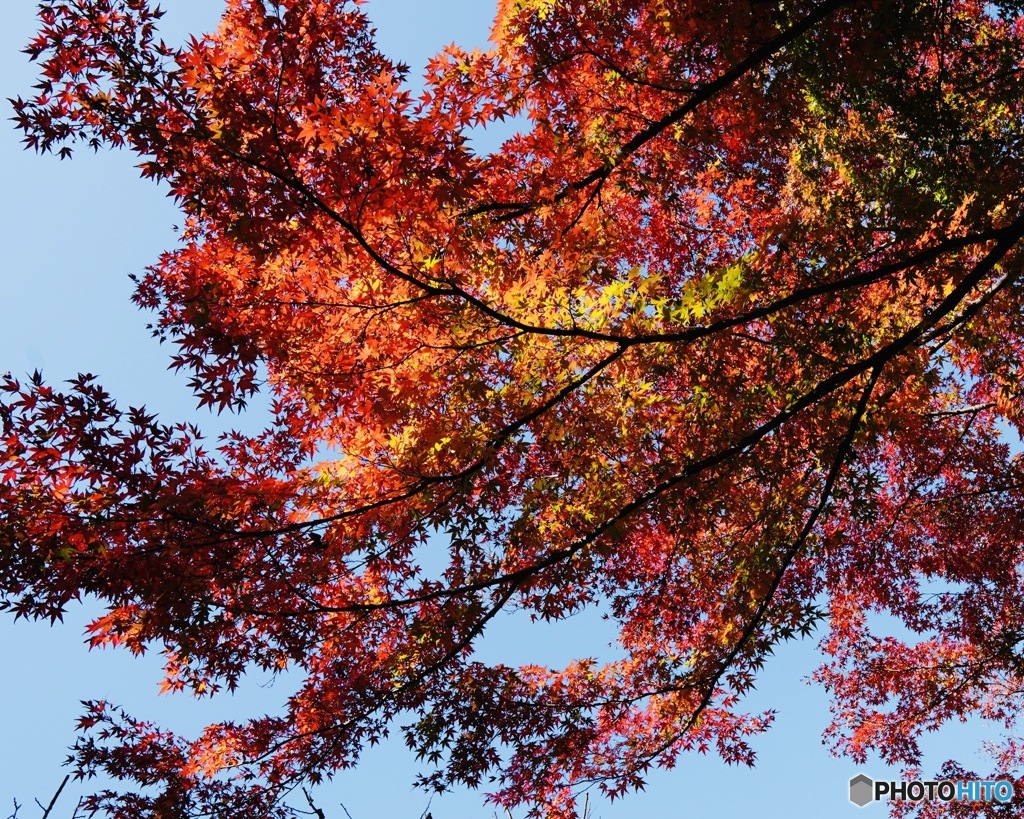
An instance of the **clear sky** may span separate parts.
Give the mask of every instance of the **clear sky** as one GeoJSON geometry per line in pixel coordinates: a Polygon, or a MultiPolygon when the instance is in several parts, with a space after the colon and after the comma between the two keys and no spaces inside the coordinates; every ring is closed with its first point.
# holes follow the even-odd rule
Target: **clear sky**
{"type": "MultiPolygon", "coordinates": [[[[39,367],[51,383],[92,371],[123,406],[144,404],[168,421],[193,418],[213,434],[229,426],[252,429],[261,427],[259,402],[247,417],[218,417],[196,412],[186,381],[165,371],[171,350],[159,346],[144,329],[149,317],[132,308],[130,272],[139,272],[175,241],[176,209],[156,185],[138,179],[133,156],[123,153],[78,153],[70,163],[22,152],[17,135],[6,121],[0,132],[0,237],[3,246],[0,309],[0,370],[22,375],[39,367]]],[[[34,798],[46,803],[66,772],[61,766],[83,698],[106,698],[126,706],[130,712],[187,733],[209,722],[276,708],[289,693],[287,679],[270,688],[253,679],[237,694],[199,702],[180,696],[157,696],[158,657],[131,658],[125,651],[86,652],[81,634],[92,610],[87,606],[71,611],[63,625],[0,621],[5,660],[0,680],[0,818],[10,813],[13,798],[24,804],[19,819],[40,817],[34,798]]],[[[803,682],[816,665],[815,640],[781,647],[749,701],[749,710],[777,709],[775,729],[754,742],[761,758],[755,770],[729,768],[714,757],[683,756],[675,770],[652,773],[647,790],[614,804],[596,803],[595,816],[611,819],[634,817],[776,816],[797,819],[886,815],[881,804],[858,810],[846,800],[847,779],[859,770],[878,777],[887,771],[876,759],[862,766],[831,758],[819,738],[829,719],[824,692],[803,682]]],[[[417,70],[436,49],[453,40],[465,46],[484,46],[493,8],[482,0],[374,0],[365,8],[378,27],[383,50],[417,70]]],[[[353,819],[417,819],[427,805],[427,796],[410,788],[417,767],[398,740],[368,752],[360,768],[315,792],[329,819],[345,817],[338,804],[343,801],[353,819]]],[[[554,662],[600,650],[602,638],[592,622],[574,621],[548,628],[509,617],[490,636],[486,650],[532,662],[554,662]]],[[[34,30],[33,4],[25,0],[7,2],[0,34],[0,98],[28,95],[34,71],[20,51],[34,30]]],[[[997,737],[994,729],[974,724],[953,727],[927,742],[926,772],[953,755],[972,765],[978,740],[997,737]]],[[[166,17],[166,37],[171,41],[216,24],[217,3],[177,0],[166,17]]],[[[492,817],[480,794],[459,793],[434,799],[430,809],[436,819],[492,817]]],[[[54,819],[70,817],[81,787],[69,786],[52,815],[54,819]]]]}

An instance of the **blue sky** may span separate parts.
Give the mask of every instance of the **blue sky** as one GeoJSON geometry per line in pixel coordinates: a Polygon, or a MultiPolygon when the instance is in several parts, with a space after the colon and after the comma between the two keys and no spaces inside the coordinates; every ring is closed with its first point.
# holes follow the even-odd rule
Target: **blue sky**
{"type": "MultiPolygon", "coordinates": [[[[144,329],[149,317],[131,306],[129,272],[139,272],[175,241],[171,227],[178,219],[174,206],[154,184],[140,180],[128,153],[79,153],[70,163],[22,152],[17,135],[7,122],[0,132],[0,176],[2,180],[3,299],[0,303],[0,369],[22,374],[40,368],[52,383],[89,371],[124,405],[144,404],[168,420],[194,418],[213,434],[231,425],[252,429],[260,426],[259,402],[248,417],[218,417],[196,412],[184,379],[166,371],[170,349],[160,347],[144,329]]],[[[180,696],[156,696],[160,667],[157,657],[134,658],[122,651],[86,651],[81,634],[93,608],[86,605],[70,612],[63,625],[0,621],[6,660],[0,680],[0,816],[8,815],[14,798],[25,804],[20,819],[40,816],[33,799],[47,802],[66,771],[61,766],[82,698],[109,698],[135,714],[187,733],[209,722],[276,708],[288,693],[287,679],[270,688],[253,679],[237,694],[199,702],[180,696]]],[[[614,804],[596,803],[595,815],[607,819],[624,817],[785,816],[794,819],[886,815],[879,804],[860,810],[846,802],[846,781],[859,770],[879,776],[886,770],[876,760],[860,767],[830,757],[819,736],[829,720],[824,692],[801,681],[817,665],[814,640],[781,647],[749,701],[750,710],[777,709],[775,729],[755,742],[761,760],[754,771],[727,767],[713,757],[683,757],[675,770],[652,774],[647,790],[614,804]]],[[[384,51],[417,69],[439,48],[452,39],[467,47],[484,44],[492,13],[487,3],[469,0],[374,0],[365,8],[378,26],[384,51]]],[[[419,817],[428,798],[409,787],[417,768],[399,740],[368,751],[360,768],[316,792],[328,819],[345,816],[337,803],[343,801],[353,819],[419,817]]],[[[525,662],[554,662],[600,650],[602,639],[592,622],[574,619],[558,626],[537,626],[511,616],[490,635],[488,649],[525,662]]],[[[0,38],[0,97],[28,95],[34,72],[20,51],[35,27],[31,2],[8,3],[0,38]]],[[[985,725],[954,726],[927,743],[926,771],[954,754],[970,764],[979,739],[996,737],[985,725]]],[[[167,39],[180,39],[186,31],[208,28],[216,22],[216,3],[179,0],[166,19],[167,39]]],[[[436,819],[491,817],[479,794],[461,793],[434,799],[431,810],[436,819]]],[[[53,817],[69,818],[81,788],[73,785],[62,797],[53,817]]]]}

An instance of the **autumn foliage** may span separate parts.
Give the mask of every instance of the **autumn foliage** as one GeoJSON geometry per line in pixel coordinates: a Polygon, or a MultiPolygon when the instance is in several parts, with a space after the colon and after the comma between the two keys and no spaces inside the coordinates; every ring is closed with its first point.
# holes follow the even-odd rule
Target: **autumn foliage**
{"type": "MultiPolygon", "coordinates": [[[[1020,3],[971,0],[500,0],[488,52],[447,48],[428,64],[421,96],[408,91],[407,68],[379,52],[363,10],[343,0],[230,0],[219,29],[176,50],[158,39],[159,12],[146,0],[48,0],[30,53],[41,65],[41,85],[14,108],[29,147],[68,154],[73,144],[123,146],[139,154],[143,174],[168,184],[187,217],[180,244],[139,277],[136,293],[203,406],[237,410],[259,388],[273,396],[273,422],[263,434],[205,441],[199,430],[121,408],[87,375],[58,390],[37,378],[0,384],[0,579],[5,607],[20,617],[53,618],[85,594],[107,606],[91,627],[91,643],[164,651],[167,689],[204,695],[236,684],[247,668],[290,669],[306,681],[281,713],[183,738],[97,702],[83,716],[73,765],[123,782],[91,802],[114,817],[286,817],[289,790],[346,767],[394,727],[422,760],[425,787],[482,786],[496,804],[565,819],[588,786],[618,797],[692,750],[751,763],[750,737],[768,728],[772,714],[746,714],[742,699],[773,646],[822,627],[824,658],[816,678],[834,697],[827,739],[838,753],[916,765],[921,733],[970,714],[1013,723],[1024,687],[1024,464],[1010,442],[1022,433],[1024,338],[1024,10],[1020,3]],[[607,614],[619,640],[608,659],[581,658],[560,669],[484,663],[473,652],[494,619],[513,609],[553,622],[587,609],[607,614]],[[473,149],[479,130],[511,117],[518,132],[491,154],[473,149]]],[[[1010,739],[997,760],[1003,774],[1022,761],[1021,743],[1010,739]]]]}

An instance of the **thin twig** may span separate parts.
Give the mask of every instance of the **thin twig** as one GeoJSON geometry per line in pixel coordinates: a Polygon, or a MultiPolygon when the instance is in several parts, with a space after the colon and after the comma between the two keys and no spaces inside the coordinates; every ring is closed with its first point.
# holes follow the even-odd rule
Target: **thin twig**
{"type": "Polygon", "coordinates": [[[307,789],[303,786],[302,791],[311,810],[317,817],[317,819],[327,819],[322,809],[317,807],[307,789]]]}
{"type": "Polygon", "coordinates": [[[48,819],[53,808],[57,800],[70,778],[70,774],[65,776],[57,790],[51,799],[49,805],[44,810],[42,819],[48,819]]]}

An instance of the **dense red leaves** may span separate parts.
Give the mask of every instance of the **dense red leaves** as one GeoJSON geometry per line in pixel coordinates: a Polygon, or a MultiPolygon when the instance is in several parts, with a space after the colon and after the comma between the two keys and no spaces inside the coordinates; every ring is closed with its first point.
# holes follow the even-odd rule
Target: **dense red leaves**
{"type": "MultiPolygon", "coordinates": [[[[294,669],[306,679],[281,716],[215,726],[190,743],[98,703],[89,706],[74,759],[82,776],[102,771],[130,784],[125,794],[100,793],[92,804],[116,816],[274,816],[289,789],[350,765],[398,719],[431,788],[486,785],[497,803],[552,817],[574,816],[576,795],[592,784],[613,797],[642,785],[645,771],[696,750],[751,764],[749,741],[773,716],[744,714],[742,699],[772,647],[828,623],[820,680],[834,695],[833,747],[860,759],[870,750],[913,766],[919,735],[949,720],[977,713],[1012,725],[1024,661],[1021,458],[1005,441],[1021,433],[1022,306],[1024,27],[1016,4],[973,2],[601,2],[502,0],[489,53],[447,49],[430,62],[418,101],[406,90],[405,68],[377,52],[368,20],[350,3],[229,1],[220,30],[174,51],[155,38],[156,11],[143,0],[48,2],[31,53],[43,66],[39,94],[15,107],[30,146],[63,152],[76,140],[127,146],[141,155],[143,173],[166,181],[188,215],[182,242],[139,279],[136,302],[153,310],[202,404],[237,409],[261,386],[274,394],[274,423],[263,435],[203,444],[196,429],[162,426],[140,409],[123,413],[86,377],[60,392],[41,383],[4,382],[0,493],[3,594],[17,615],[54,618],[85,593],[109,606],[91,628],[91,641],[166,652],[166,688],[206,693],[236,684],[245,668],[294,669]],[[490,623],[507,609],[554,621],[593,607],[619,629],[615,651],[556,669],[483,663],[474,653],[490,623]],[[520,132],[491,155],[472,150],[473,129],[516,115],[520,132]]],[[[1012,741],[999,763],[1018,764],[1012,741]]]]}

